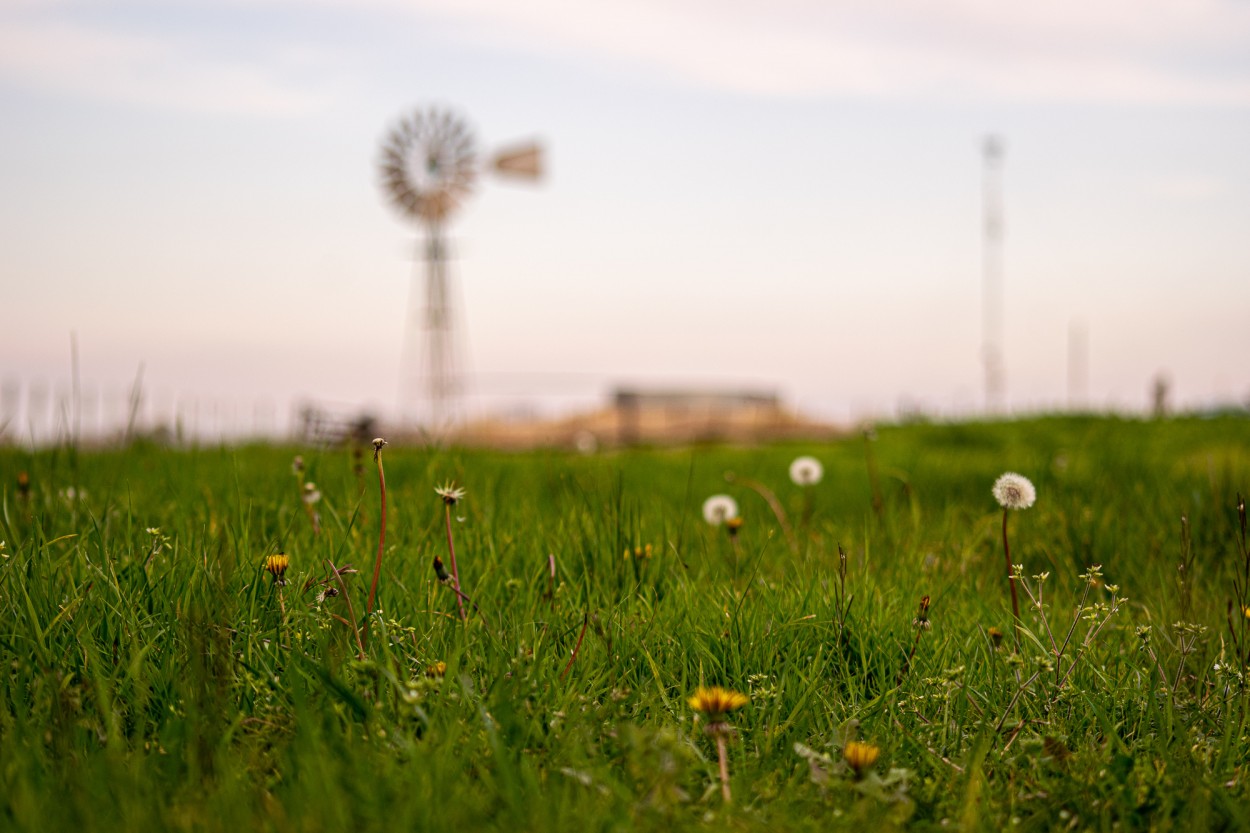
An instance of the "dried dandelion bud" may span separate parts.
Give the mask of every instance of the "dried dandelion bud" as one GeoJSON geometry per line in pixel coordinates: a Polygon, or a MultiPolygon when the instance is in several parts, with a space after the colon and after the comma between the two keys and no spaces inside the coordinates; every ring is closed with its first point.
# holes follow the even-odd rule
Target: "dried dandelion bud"
{"type": "Polygon", "coordinates": [[[919,630],[925,630],[931,627],[928,613],[930,605],[930,596],[926,595],[921,599],[916,616],[913,621],[913,627],[919,630]]]}

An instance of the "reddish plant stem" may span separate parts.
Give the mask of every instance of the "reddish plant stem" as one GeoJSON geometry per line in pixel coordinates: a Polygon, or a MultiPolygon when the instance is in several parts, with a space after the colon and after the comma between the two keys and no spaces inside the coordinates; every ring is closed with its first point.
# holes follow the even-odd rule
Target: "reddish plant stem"
{"type": "Polygon", "coordinates": [[[380,494],[380,529],[377,553],[367,606],[366,618],[373,612],[376,594],[382,563],[386,530],[387,511],[385,478],[381,458],[381,447],[376,447],[374,457],[378,470],[380,494]]]}
{"type": "Polygon", "coordinates": [[[363,661],[366,656],[364,645],[359,628],[356,623],[353,606],[345,583],[338,568],[331,561],[327,561],[339,585],[343,597],[347,605],[351,628],[355,637],[359,652],[358,658],[363,661]]]}
{"type": "Polygon", "coordinates": [[[461,586],[454,547],[451,522],[451,504],[445,501],[445,521],[447,540],[452,571],[452,577],[457,594],[457,599],[461,620],[467,620],[467,615],[460,590],[461,586]]]}
{"type": "Polygon", "coordinates": [[[588,623],[588,614],[584,614],[583,623],[579,636],[572,651],[569,661],[561,673],[561,679],[564,679],[570,670],[574,662],[579,651],[587,629],[588,623]]]}
{"type": "Polygon", "coordinates": [[[1010,555],[1008,536],[1008,510],[1004,509],[1002,525],[1002,534],[1006,564],[1007,575],[1009,582],[1014,619],[1014,630],[1016,645],[1016,652],[1019,653],[1020,647],[1020,634],[1021,622],[1017,592],[1012,561],[1010,555]]]}

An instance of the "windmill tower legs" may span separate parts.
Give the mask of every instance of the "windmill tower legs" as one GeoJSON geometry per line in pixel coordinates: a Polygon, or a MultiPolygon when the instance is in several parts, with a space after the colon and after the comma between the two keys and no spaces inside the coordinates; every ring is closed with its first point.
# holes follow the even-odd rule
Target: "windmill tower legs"
{"type": "Polygon", "coordinates": [[[437,433],[444,431],[459,418],[459,388],[454,331],[454,316],[451,305],[445,241],[440,223],[427,223],[424,250],[424,294],[422,308],[412,310],[413,324],[409,334],[408,385],[405,408],[408,418],[425,430],[437,433]]]}

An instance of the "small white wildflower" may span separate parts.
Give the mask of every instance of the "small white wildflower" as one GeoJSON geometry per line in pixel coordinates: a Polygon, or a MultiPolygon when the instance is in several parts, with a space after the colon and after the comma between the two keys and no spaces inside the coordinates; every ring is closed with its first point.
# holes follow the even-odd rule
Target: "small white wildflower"
{"type": "Polygon", "coordinates": [[[718,526],[733,518],[738,517],[738,507],[735,500],[728,495],[718,494],[710,497],[704,502],[702,510],[705,521],[714,526],[718,526]]]}
{"type": "Polygon", "coordinates": [[[1018,473],[1008,472],[999,477],[995,482],[992,489],[993,496],[1004,509],[1025,509],[1031,507],[1036,499],[1036,492],[1032,482],[1018,473]]]}
{"type": "Polygon", "coordinates": [[[305,503],[311,505],[320,501],[321,494],[313,482],[308,482],[304,484],[304,493],[301,497],[305,503]]]}
{"type": "Polygon", "coordinates": [[[819,460],[810,456],[800,456],[791,463],[789,470],[789,476],[796,485],[803,486],[815,485],[820,482],[823,477],[823,467],[819,460]]]}

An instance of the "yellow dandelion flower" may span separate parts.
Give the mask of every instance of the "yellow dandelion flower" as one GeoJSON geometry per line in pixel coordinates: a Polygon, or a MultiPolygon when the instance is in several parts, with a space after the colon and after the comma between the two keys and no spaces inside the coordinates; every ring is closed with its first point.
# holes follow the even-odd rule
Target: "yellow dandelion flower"
{"type": "Polygon", "coordinates": [[[858,741],[850,741],[843,748],[842,753],[844,759],[858,778],[875,764],[879,756],[880,751],[878,747],[869,743],[858,741]]]}
{"type": "Polygon", "coordinates": [[[725,521],[726,528],[730,536],[736,536],[744,524],[744,519],[740,516],[736,516],[725,521]]]}
{"type": "Polygon", "coordinates": [[[275,583],[280,586],[285,586],[286,582],[284,577],[290,562],[289,556],[283,553],[267,556],[265,563],[264,569],[274,577],[275,583]]]}
{"type": "Polygon", "coordinates": [[[744,694],[718,686],[698,688],[693,696],[688,699],[689,705],[695,710],[704,714],[711,722],[717,722],[725,715],[740,708],[749,702],[749,698],[744,694]]]}
{"type": "Polygon", "coordinates": [[[425,673],[428,677],[435,678],[440,678],[445,676],[447,666],[445,662],[441,661],[438,661],[428,666],[425,673]]]}

